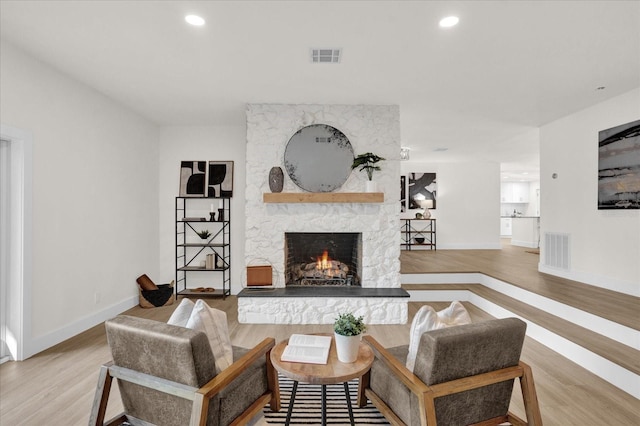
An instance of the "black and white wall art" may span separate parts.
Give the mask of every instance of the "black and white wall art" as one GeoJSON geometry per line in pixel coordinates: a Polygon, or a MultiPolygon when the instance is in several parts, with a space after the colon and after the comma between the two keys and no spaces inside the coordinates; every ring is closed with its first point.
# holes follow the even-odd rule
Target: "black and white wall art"
{"type": "Polygon", "coordinates": [[[205,188],[207,165],[207,161],[182,161],[180,168],[180,178],[179,197],[205,197],[205,188]]]}
{"type": "Polygon", "coordinates": [[[405,212],[407,208],[406,186],[406,177],[405,175],[401,175],[400,179],[400,186],[401,186],[400,190],[401,196],[400,198],[401,212],[405,212]]]}
{"type": "Polygon", "coordinates": [[[423,200],[433,200],[433,207],[430,209],[436,209],[436,196],[437,190],[436,177],[436,173],[409,173],[408,178],[408,183],[407,187],[408,195],[407,199],[408,205],[408,209],[423,209],[420,203],[423,200]]]}
{"type": "Polygon", "coordinates": [[[209,161],[208,166],[207,187],[206,196],[212,198],[231,198],[233,191],[233,161],[209,161]]]}
{"type": "Polygon", "coordinates": [[[598,209],[640,209],[640,120],[599,131],[598,144],[598,209]]]}

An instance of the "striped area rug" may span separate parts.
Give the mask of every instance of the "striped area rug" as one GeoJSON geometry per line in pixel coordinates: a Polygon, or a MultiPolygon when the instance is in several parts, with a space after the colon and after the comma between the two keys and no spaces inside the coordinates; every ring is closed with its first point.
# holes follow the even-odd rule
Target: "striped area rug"
{"type": "MultiPolygon", "coordinates": [[[[290,425],[321,425],[321,385],[315,385],[299,383],[296,394],[290,425]]],[[[343,383],[332,385],[327,385],[327,425],[350,425],[343,383]]],[[[390,424],[370,402],[363,408],[359,408],[355,402],[357,397],[357,379],[348,382],[354,417],[356,425],[386,425],[390,424]]],[[[293,381],[279,374],[279,381],[282,409],[277,413],[273,413],[265,406],[264,415],[268,425],[284,425],[289,404],[293,381]]]]}

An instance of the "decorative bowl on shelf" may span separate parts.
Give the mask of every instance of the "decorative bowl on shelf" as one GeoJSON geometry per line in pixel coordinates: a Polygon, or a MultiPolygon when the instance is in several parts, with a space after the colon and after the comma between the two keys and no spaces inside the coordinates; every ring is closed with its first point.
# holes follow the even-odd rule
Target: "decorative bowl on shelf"
{"type": "Polygon", "coordinates": [[[423,237],[415,237],[414,240],[417,244],[423,244],[425,240],[425,238],[423,237]]]}

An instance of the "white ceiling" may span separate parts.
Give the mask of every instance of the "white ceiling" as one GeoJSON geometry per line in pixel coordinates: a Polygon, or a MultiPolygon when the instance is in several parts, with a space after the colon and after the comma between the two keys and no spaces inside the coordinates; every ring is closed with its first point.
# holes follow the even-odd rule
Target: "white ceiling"
{"type": "Polygon", "coordinates": [[[160,125],[244,125],[246,103],[394,104],[400,105],[402,144],[411,148],[411,161],[498,161],[505,171],[530,171],[529,178],[538,174],[538,126],[640,86],[640,1],[626,1],[192,1],[1,1],[0,6],[0,36],[31,54],[87,84],[160,125]],[[309,48],[343,48],[341,64],[311,64],[309,48]],[[183,22],[186,13],[195,13],[207,19],[205,27],[192,27],[183,22]],[[438,19],[451,14],[461,17],[458,27],[439,29],[438,19]]]}

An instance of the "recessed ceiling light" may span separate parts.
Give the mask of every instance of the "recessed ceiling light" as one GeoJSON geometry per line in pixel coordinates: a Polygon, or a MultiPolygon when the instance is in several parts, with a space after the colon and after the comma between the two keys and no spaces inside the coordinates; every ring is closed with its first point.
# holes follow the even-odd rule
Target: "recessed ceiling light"
{"type": "Polygon", "coordinates": [[[190,24],[196,26],[201,26],[205,24],[205,20],[201,17],[196,15],[189,15],[185,16],[185,21],[190,24]]]}
{"type": "Polygon", "coordinates": [[[441,19],[439,23],[440,27],[450,27],[454,26],[459,23],[459,18],[455,16],[450,16],[442,19],[441,19]]]}

